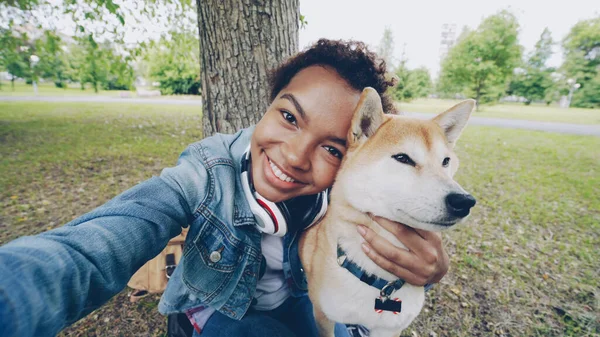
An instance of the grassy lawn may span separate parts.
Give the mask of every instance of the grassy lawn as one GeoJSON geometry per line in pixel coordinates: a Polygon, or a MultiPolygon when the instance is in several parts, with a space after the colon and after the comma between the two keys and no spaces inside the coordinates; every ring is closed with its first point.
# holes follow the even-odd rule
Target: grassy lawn
{"type": "MultiPolygon", "coordinates": [[[[97,94],[89,84],[86,85],[85,90],[82,90],[78,87],[71,85],[67,88],[57,88],[52,82],[45,82],[38,85],[38,96],[62,96],[66,97],[73,96],[100,96],[134,98],[148,98],[197,100],[201,99],[201,95],[180,95],[158,96],[138,96],[136,91],[124,91],[110,90],[112,91],[100,90],[97,94]]],[[[4,81],[0,81],[0,96],[34,96],[33,86],[27,84],[23,81],[17,81],[13,90],[10,82],[4,81]]],[[[156,88],[141,88],[144,90],[156,90],[156,88]]]]}
{"type": "MultiPolygon", "coordinates": [[[[440,336],[600,336],[600,196],[600,138],[470,126],[456,147],[462,163],[456,179],[479,200],[471,217],[463,226],[444,234],[446,248],[451,257],[451,271],[428,295],[425,310],[402,336],[430,336],[431,331],[440,336]]],[[[56,227],[97,206],[136,183],[159,173],[162,168],[174,165],[177,157],[186,145],[200,138],[201,117],[197,107],[160,105],[0,102],[0,245],[21,235],[33,234],[56,227]]],[[[135,304],[128,303],[126,289],[104,306],[65,331],[62,335],[161,336],[166,330],[166,319],[156,312],[158,296],[150,296],[135,304]]]]}
{"type": "MultiPolygon", "coordinates": [[[[479,111],[474,113],[474,116],[485,117],[515,119],[519,119],[537,121],[556,122],[578,124],[600,124],[600,109],[585,109],[575,108],[563,109],[556,106],[535,105],[526,106],[522,104],[506,103],[488,106],[483,106],[479,111]]],[[[436,113],[442,112],[461,100],[423,99],[418,99],[410,102],[400,102],[398,105],[401,111],[413,112],[436,113]]]]}
{"type": "MultiPolygon", "coordinates": [[[[92,95],[115,96],[119,96],[121,91],[110,91],[100,90],[96,94],[90,85],[86,85],[85,90],[82,90],[78,87],[69,86],[68,88],[57,88],[53,82],[44,82],[38,84],[38,96],[88,96],[92,95]]],[[[9,81],[1,81],[0,96],[34,96],[34,91],[33,86],[25,83],[24,81],[15,81],[14,91],[9,81]]],[[[127,90],[122,92],[128,92],[127,90]]]]}

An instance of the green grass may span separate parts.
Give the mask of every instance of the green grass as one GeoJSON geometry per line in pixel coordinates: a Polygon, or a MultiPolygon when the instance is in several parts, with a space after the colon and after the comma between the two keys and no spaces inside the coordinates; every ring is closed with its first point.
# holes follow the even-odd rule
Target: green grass
{"type": "Polygon", "coordinates": [[[175,164],[178,155],[188,144],[201,138],[201,118],[199,108],[195,106],[81,103],[40,103],[0,102],[0,138],[2,145],[0,152],[0,194],[4,211],[15,216],[7,218],[3,213],[3,222],[8,221],[12,230],[0,232],[0,243],[24,234],[59,225],[103,202],[126,188],[159,172],[161,168],[175,164]]]}
{"type": "Polygon", "coordinates": [[[445,243],[451,257],[451,271],[428,299],[430,313],[422,316],[412,328],[421,333],[431,330],[439,332],[449,328],[438,325],[441,320],[449,321],[454,330],[448,335],[455,336],[490,335],[533,336],[587,336],[600,334],[600,272],[598,268],[600,239],[600,138],[562,135],[549,133],[470,126],[457,145],[457,151],[462,164],[456,179],[479,200],[473,213],[465,225],[447,233],[445,243]],[[458,295],[447,289],[456,289],[458,295]]]}
{"type": "MultiPolygon", "coordinates": [[[[78,87],[70,86],[67,88],[57,88],[53,82],[44,82],[38,84],[38,96],[88,96],[92,95],[113,96],[119,96],[121,92],[125,93],[129,93],[129,91],[110,91],[100,90],[96,94],[90,85],[86,85],[85,90],[82,90],[78,87]]],[[[10,81],[1,81],[0,92],[0,96],[34,96],[34,91],[33,86],[22,81],[15,81],[14,91],[10,81]]]]}
{"type": "MultiPolygon", "coordinates": [[[[72,97],[91,96],[124,97],[122,98],[145,98],[156,99],[197,100],[201,99],[201,95],[180,95],[158,96],[138,96],[137,91],[115,90],[108,91],[106,90],[100,90],[96,94],[89,84],[86,83],[85,90],[81,90],[77,85],[71,85],[67,88],[57,88],[52,82],[45,82],[38,85],[38,95],[43,97],[52,96],[72,97]]],[[[10,82],[4,81],[0,81],[0,96],[22,97],[35,95],[32,85],[27,84],[23,81],[17,81],[13,90],[10,82]]],[[[157,88],[139,88],[143,90],[157,90],[157,88]]]]}
{"type": "MultiPolygon", "coordinates": [[[[498,118],[517,119],[578,124],[600,124],[600,109],[584,109],[576,108],[562,109],[555,105],[549,106],[535,104],[528,106],[521,104],[505,103],[480,107],[480,111],[475,112],[472,116],[498,118]]],[[[410,112],[439,113],[449,108],[461,100],[423,99],[418,99],[410,102],[402,102],[398,103],[400,110],[410,112]]]]}
{"type": "MultiPolygon", "coordinates": [[[[442,336],[600,336],[600,199],[600,138],[484,127],[469,126],[456,147],[462,164],[456,179],[479,200],[471,217],[461,226],[444,234],[445,247],[451,257],[451,272],[428,294],[425,310],[402,336],[429,336],[430,331],[442,336]]],[[[0,102],[0,244],[22,235],[31,234],[59,226],[103,203],[120,192],[174,164],[179,153],[190,143],[200,139],[201,117],[197,107],[185,106],[153,105],[0,102]]],[[[63,335],[162,335],[166,328],[165,319],[153,308],[159,296],[151,296],[136,304],[129,304],[125,290],[103,307],[68,329],[63,335]]]]}

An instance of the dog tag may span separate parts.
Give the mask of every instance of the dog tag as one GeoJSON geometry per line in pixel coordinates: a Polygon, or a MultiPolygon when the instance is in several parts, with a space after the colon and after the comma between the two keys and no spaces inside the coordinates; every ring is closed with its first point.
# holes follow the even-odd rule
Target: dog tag
{"type": "Polygon", "coordinates": [[[398,298],[383,300],[380,298],[375,299],[375,304],[374,308],[376,312],[380,313],[383,311],[391,311],[395,313],[396,314],[400,312],[402,307],[402,302],[398,298]]]}

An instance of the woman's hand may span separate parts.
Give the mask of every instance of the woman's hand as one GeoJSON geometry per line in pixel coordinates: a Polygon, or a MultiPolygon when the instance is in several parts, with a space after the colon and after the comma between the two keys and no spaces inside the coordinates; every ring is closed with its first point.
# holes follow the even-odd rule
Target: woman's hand
{"type": "Polygon", "coordinates": [[[380,267],[413,285],[422,286],[428,283],[438,283],[447,272],[449,267],[449,258],[442,245],[441,234],[417,229],[379,217],[372,217],[376,222],[392,234],[409,249],[406,250],[395,246],[372,230],[364,226],[358,226],[358,231],[366,241],[363,245],[363,251],[380,267]]]}

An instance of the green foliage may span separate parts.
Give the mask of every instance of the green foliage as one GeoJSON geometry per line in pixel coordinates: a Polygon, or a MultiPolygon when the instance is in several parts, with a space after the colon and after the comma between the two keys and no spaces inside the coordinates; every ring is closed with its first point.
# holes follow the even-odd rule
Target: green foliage
{"type": "Polygon", "coordinates": [[[461,92],[475,98],[479,104],[498,100],[504,92],[508,81],[512,75],[513,71],[520,61],[522,49],[517,40],[519,25],[515,16],[507,11],[502,11],[497,14],[485,18],[475,31],[464,30],[456,45],[451,49],[442,63],[440,78],[440,90],[449,93],[457,93],[461,92]]]}
{"type": "Polygon", "coordinates": [[[175,32],[168,37],[163,36],[158,42],[153,42],[149,47],[143,56],[148,70],[148,76],[151,80],[159,82],[161,93],[166,94],[187,94],[196,95],[200,93],[201,84],[200,77],[199,43],[197,34],[190,32],[177,33],[175,32]]]}
{"type": "Polygon", "coordinates": [[[171,27],[173,22],[177,22],[177,27],[185,29],[197,28],[197,21],[195,8],[196,2],[189,0],[131,0],[127,1],[105,0],[58,0],[50,1],[28,0],[0,0],[0,22],[7,23],[10,28],[14,23],[25,22],[30,26],[45,29],[56,27],[55,23],[65,20],[73,21],[75,30],[72,34],[80,37],[92,34],[94,39],[98,40],[106,38],[117,44],[124,44],[124,31],[123,27],[127,22],[127,30],[142,33],[147,29],[147,22],[152,22],[154,26],[171,27]]]}
{"type": "Polygon", "coordinates": [[[12,31],[12,30],[0,28],[0,67],[12,75],[12,86],[14,91],[14,81],[15,77],[26,78],[31,78],[32,74],[30,64],[30,57],[32,53],[32,46],[28,45],[28,40],[26,34],[18,34],[12,31]]]}
{"type": "Polygon", "coordinates": [[[398,78],[398,83],[394,88],[393,94],[396,99],[402,101],[409,101],[417,98],[426,97],[431,92],[432,86],[432,82],[431,77],[427,68],[423,67],[412,70],[409,70],[406,66],[406,61],[402,61],[398,67],[395,73],[398,78]]]}
{"type": "Polygon", "coordinates": [[[583,83],[580,89],[575,91],[573,95],[572,102],[572,106],[576,107],[587,108],[600,108],[600,71],[595,76],[595,77],[588,80],[583,83]]]}
{"type": "Polygon", "coordinates": [[[102,83],[106,82],[108,75],[108,68],[111,66],[105,56],[105,50],[96,43],[90,35],[86,38],[79,38],[77,45],[71,46],[71,50],[72,60],[70,64],[71,70],[69,73],[72,81],[79,82],[83,91],[85,83],[90,83],[95,92],[97,93],[102,83]]]}
{"type": "Polygon", "coordinates": [[[525,105],[529,105],[533,100],[545,100],[548,105],[557,98],[554,94],[556,91],[554,83],[552,79],[552,73],[556,70],[546,67],[547,60],[551,57],[553,41],[549,29],[545,28],[538,42],[536,43],[534,51],[530,54],[524,63],[524,67],[514,75],[507,91],[508,95],[515,95],[523,97],[526,99],[525,105]]]}
{"type": "Polygon", "coordinates": [[[39,4],[39,0],[4,0],[5,4],[11,7],[20,8],[18,9],[25,10],[29,10],[35,7],[39,4]]]}
{"type": "Polygon", "coordinates": [[[598,89],[599,82],[598,78],[600,63],[600,16],[593,19],[578,22],[570,31],[563,41],[564,58],[565,58],[562,68],[568,78],[574,79],[582,87],[573,95],[572,106],[579,107],[600,107],[598,100],[600,93],[598,89]]]}
{"type": "Polygon", "coordinates": [[[65,87],[64,82],[66,79],[66,63],[65,58],[67,57],[62,49],[63,45],[60,37],[55,33],[51,31],[45,31],[43,37],[35,41],[36,50],[36,54],[40,59],[39,63],[35,66],[36,73],[42,78],[49,79],[55,81],[57,87],[65,87]]]}
{"type": "Polygon", "coordinates": [[[300,28],[303,29],[308,25],[308,21],[307,21],[305,16],[301,14],[300,13],[299,18],[300,28]]]}
{"type": "Polygon", "coordinates": [[[130,57],[122,55],[115,50],[113,45],[107,42],[98,45],[90,35],[86,38],[81,38],[77,40],[77,44],[70,45],[68,48],[69,55],[68,62],[68,70],[66,75],[72,82],[79,82],[82,90],[84,89],[86,83],[90,83],[96,93],[101,88],[108,90],[127,90],[131,89],[135,76],[130,57]]]}
{"type": "Polygon", "coordinates": [[[422,67],[410,71],[409,76],[409,80],[407,88],[407,91],[411,93],[412,98],[419,98],[428,96],[430,93],[433,85],[430,74],[427,68],[422,67]]]}
{"type": "Polygon", "coordinates": [[[106,42],[103,46],[103,56],[108,63],[108,66],[105,80],[102,87],[106,90],[129,90],[132,88],[135,77],[135,73],[131,63],[131,57],[116,53],[113,46],[106,42]]]}

